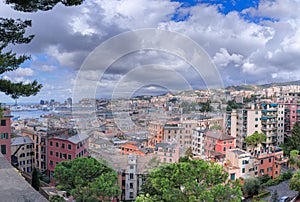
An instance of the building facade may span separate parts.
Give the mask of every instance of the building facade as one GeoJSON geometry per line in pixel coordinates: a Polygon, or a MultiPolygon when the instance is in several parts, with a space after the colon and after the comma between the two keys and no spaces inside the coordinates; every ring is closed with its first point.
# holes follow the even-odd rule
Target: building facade
{"type": "Polygon", "coordinates": [[[11,141],[11,117],[12,117],[9,110],[3,110],[5,111],[0,112],[0,145],[1,149],[0,151],[6,159],[10,162],[11,162],[11,145],[10,147],[11,141]]]}

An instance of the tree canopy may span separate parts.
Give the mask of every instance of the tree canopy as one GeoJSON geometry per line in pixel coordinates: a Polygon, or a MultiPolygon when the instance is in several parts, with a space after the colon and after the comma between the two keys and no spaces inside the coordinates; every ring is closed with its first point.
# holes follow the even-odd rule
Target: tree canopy
{"type": "Polygon", "coordinates": [[[84,1],[82,0],[6,0],[5,3],[11,5],[14,10],[25,12],[35,12],[40,10],[41,11],[45,11],[53,9],[58,3],[61,3],[66,6],[72,6],[79,5],[84,1]]]}
{"type": "Polygon", "coordinates": [[[251,135],[246,137],[245,140],[246,145],[251,148],[255,148],[256,147],[263,142],[266,141],[266,135],[259,133],[256,132],[251,135]]]}
{"type": "Polygon", "coordinates": [[[111,196],[118,196],[119,188],[117,184],[117,174],[112,168],[108,167],[106,162],[100,162],[93,158],[76,158],[75,160],[62,162],[56,165],[54,173],[54,177],[58,184],[60,188],[66,191],[73,196],[76,200],[81,201],[94,201],[100,198],[103,201],[109,201],[111,196]]]}
{"type": "Polygon", "coordinates": [[[240,181],[232,181],[228,180],[228,173],[224,171],[223,167],[212,162],[208,162],[201,160],[191,160],[193,161],[188,161],[164,165],[153,170],[150,173],[142,187],[142,191],[146,194],[137,198],[136,201],[180,201],[184,202],[193,201],[240,201],[242,196],[240,181]]]}
{"type": "MultiPolygon", "coordinates": [[[[31,20],[26,20],[7,18],[0,18],[0,91],[11,97],[16,100],[20,97],[26,97],[30,96],[35,95],[39,92],[42,87],[42,85],[35,80],[30,83],[19,82],[15,83],[8,79],[1,77],[5,72],[13,71],[19,68],[19,66],[31,57],[27,55],[18,55],[10,49],[15,45],[20,44],[26,44],[30,43],[34,36],[34,35],[25,36],[26,29],[31,26],[31,20]]],[[[59,3],[61,3],[66,6],[80,5],[84,0],[5,0],[5,3],[11,5],[14,10],[25,12],[29,12],[44,11],[50,10],[59,3]]]]}
{"type": "MultiPolygon", "coordinates": [[[[31,27],[31,21],[18,19],[17,20],[4,18],[0,18],[0,76],[6,72],[13,71],[19,68],[22,63],[31,58],[26,55],[17,56],[17,54],[10,50],[7,50],[9,45],[24,44],[29,43],[32,39],[34,35],[25,36],[26,28],[31,27]]],[[[21,96],[27,96],[36,95],[40,89],[41,89],[42,85],[37,83],[37,81],[34,81],[31,83],[24,84],[23,82],[14,83],[6,79],[0,78],[0,91],[5,93],[6,95],[10,95],[13,99],[17,99],[21,96]]]]}
{"type": "Polygon", "coordinates": [[[298,191],[300,191],[300,171],[298,170],[293,176],[290,181],[289,185],[290,189],[298,191]]]}
{"type": "Polygon", "coordinates": [[[299,124],[300,123],[296,122],[293,127],[292,132],[292,133],[291,137],[287,137],[285,140],[284,146],[283,146],[285,150],[285,152],[289,155],[292,150],[296,150],[300,151],[300,135],[299,124]]]}

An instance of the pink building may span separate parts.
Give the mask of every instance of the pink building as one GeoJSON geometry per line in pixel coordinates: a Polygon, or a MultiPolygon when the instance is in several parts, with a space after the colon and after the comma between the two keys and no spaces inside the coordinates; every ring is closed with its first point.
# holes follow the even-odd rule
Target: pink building
{"type": "Polygon", "coordinates": [[[62,136],[64,135],[60,136],[48,137],[48,145],[47,151],[48,161],[47,161],[50,179],[53,179],[53,174],[56,164],[60,162],[65,161],[72,160],[78,157],[84,157],[88,156],[88,136],[86,135],[75,135],[70,137],[62,136]]]}
{"type": "Polygon", "coordinates": [[[12,117],[9,110],[5,110],[4,112],[0,112],[0,142],[1,152],[10,163],[11,161],[11,146],[10,148],[11,140],[11,117],[12,117]]]}
{"type": "Polygon", "coordinates": [[[235,148],[234,137],[224,134],[222,131],[214,130],[210,131],[207,131],[204,136],[204,154],[208,157],[215,158],[219,157],[220,158],[225,157],[226,153],[227,150],[235,148]]]}
{"type": "Polygon", "coordinates": [[[284,104],[285,108],[285,115],[284,119],[285,133],[286,136],[291,136],[291,134],[293,127],[297,120],[299,121],[300,119],[300,110],[298,109],[297,102],[295,101],[288,101],[284,104]]]}

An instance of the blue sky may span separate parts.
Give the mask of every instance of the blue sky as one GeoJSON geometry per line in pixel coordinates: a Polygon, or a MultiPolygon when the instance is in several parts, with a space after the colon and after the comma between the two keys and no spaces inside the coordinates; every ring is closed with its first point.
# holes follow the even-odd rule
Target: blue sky
{"type": "MultiPolygon", "coordinates": [[[[73,87],[85,58],[98,46],[110,38],[127,31],[146,28],[157,28],[177,32],[190,38],[206,51],[222,77],[225,86],[230,85],[240,85],[246,82],[250,84],[257,84],[300,79],[300,74],[298,66],[300,59],[300,41],[299,37],[300,31],[300,3],[296,0],[266,0],[262,1],[240,0],[223,1],[219,0],[186,0],[99,0],[95,1],[85,1],[83,5],[69,8],[59,5],[49,12],[23,13],[14,11],[8,6],[0,2],[0,12],[3,17],[24,18],[32,20],[33,27],[27,30],[27,34],[35,34],[33,41],[29,45],[11,47],[19,54],[30,54],[32,59],[24,63],[18,71],[3,75],[2,78],[27,82],[36,79],[45,86],[37,96],[28,98],[21,98],[18,102],[31,102],[43,99],[55,99],[61,101],[73,96],[73,87]]],[[[96,97],[110,97],[117,83],[129,72],[140,65],[153,64],[163,64],[172,67],[182,75],[195,88],[201,87],[203,82],[190,72],[192,67],[181,59],[151,51],[142,51],[138,53],[125,56],[114,62],[101,80],[97,77],[98,69],[92,69],[86,72],[86,83],[98,79],[96,97]]],[[[0,93],[0,102],[12,102],[10,98],[0,93]]],[[[147,89],[149,93],[156,93],[161,90],[156,86],[147,89]]],[[[132,79],[128,86],[138,83],[138,79],[132,79]]],[[[89,95],[82,91],[82,97],[89,95]]],[[[86,92],[90,88],[86,86],[86,92]]]]}

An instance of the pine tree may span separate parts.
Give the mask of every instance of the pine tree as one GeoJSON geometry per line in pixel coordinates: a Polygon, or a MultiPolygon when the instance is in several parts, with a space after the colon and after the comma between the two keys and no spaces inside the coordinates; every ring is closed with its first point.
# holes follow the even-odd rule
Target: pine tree
{"type": "Polygon", "coordinates": [[[32,187],[38,191],[39,191],[40,185],[39,174],[38,170],[34,167],[32,174],[32,187]]]}

